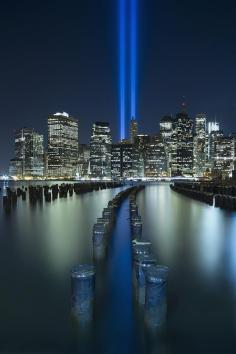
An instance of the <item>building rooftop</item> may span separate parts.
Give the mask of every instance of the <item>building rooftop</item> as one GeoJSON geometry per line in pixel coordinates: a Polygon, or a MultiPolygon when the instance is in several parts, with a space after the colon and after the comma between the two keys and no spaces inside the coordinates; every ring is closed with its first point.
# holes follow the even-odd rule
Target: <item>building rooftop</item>
{"type": "Polygon", "coordinates": [[[58,112],[53,115],[55,116],[60,116],[67,117],[68,119],[69,115],[69,114],[65,112],[59,113],[61,112],[58,112]]]}

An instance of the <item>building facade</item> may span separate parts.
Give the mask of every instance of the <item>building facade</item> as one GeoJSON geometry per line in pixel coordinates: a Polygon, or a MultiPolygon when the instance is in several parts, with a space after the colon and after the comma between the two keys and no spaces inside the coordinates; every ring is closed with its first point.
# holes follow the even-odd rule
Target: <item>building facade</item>
{"type": "Polygon", "coordinates": [[[151,141],[147,144],[145,148],[144,161],[144,173],[146,178],[153,178],[166,177],[168,176],[167,167],[167,161],[165,147],[161,135],[157,135],[153,137],[152,137],[151,141]]]}
{"type": "Polygon", "coordinates": [[[136,119],[132,117],[130,124],[130,142],[133,144],[135,140],[135,138],[138,134],[138,124],[137,120],[134,120],[136,119]]]}
{"type": "Polygon", "coordinates": [[[103,178],[107,179],[111,178],[111,135],[109,123],[105,122],[97,122],[93,124],[92,133],[90,143],[90,176],[93,178],[103,178]]]}
{"type": "Polygon", "coordinates": [[[77,172],[78,156],[78,121],[67,114],[68,113],[62,112],[64,113],[56,113],[48,117],[48,176],[54,178],[71,178],[75,177],[77,172]]]}
{"type": "Polygon", "coordinates": [[[145,177],[145,152],[147,148],[151,141],[151,136],[147,134],[138,134],[135,138],[133,156],[133,166],[134,176],[138,178],[142,178],[145,177]]]}
{"type": "Polygon", "coordinates": [[[212,121],[210,122],[208,122],[208,134],[211,134],[211,132],[215,132],[220,130],[219,123],[215,121],[216,122],[212,121]]]}
{"type": "Polygon", "coordinates": [[[193,122],[185,111],[181,111],[183,112],[178,113],[173,123],[173,130],[171,148],[171,176],[193,176],[193,122]]]}
{"type": "Polygon", "coordinates": [[[173,125],[173,118],[170,116],[165,116],[161,119],[160,124],[160,132],[164,146],[166,157],[167,169],[169,177],[171,174],[171,169],[172,145],[173,125]]]}
{"type": "Polygon", "coordinates": [[[134,164],[133,160],[134,154],[134,145],[129,143],[121,143],[117,144],[112,144],[111,153],[111,174],[112,178],[130,178],[134,177],[134,164]]]}
{"type": "Polygon", "coordinates": [[[195,125],[194,146],[194,175],[197,176],[203,176],[205,171],[206,171],[207,161],[207,153],[208,148],[207,139],[206,118],[205,114],[198,114],[195,119],[195,125]]]}
{"type": "Polygon", "coordinates": [[[77,176],[81,178],[85,178],[89,176],[90,168],[90,146],[86,144],[79,144],[78,161],[78,165],[77,176]]]}
{"type": "Polygon", "coordinates": [[[9,171],[10,176],[14,176],[19,178],[23,178],[44,177],[44,140],[43,135],[39,134],[33,129],[23,128],[15,131],[15,139],[14,143],[15,145],[15,149],[14,158],[10,160],[10,164],[9,171]]]}
{"type": "Polygon", "coordinates": [[[212,175],[213,177],[228,178],[232,176],[232,172],[234,169],[234,140],[232,136],[227,136],[229,137],[224,136],[222,131],[213,131],[211,134],[211,153],[212,175]]]}

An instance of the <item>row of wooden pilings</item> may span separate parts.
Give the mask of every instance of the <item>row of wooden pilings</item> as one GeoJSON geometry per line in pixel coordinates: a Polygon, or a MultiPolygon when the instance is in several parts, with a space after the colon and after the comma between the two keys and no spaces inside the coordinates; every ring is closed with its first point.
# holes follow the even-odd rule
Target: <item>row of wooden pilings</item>
{"type": "Polygon", "coordinates": [[[3,196],[3,204],[5,211],[9,212],[16,206],[18,198],[22,198],[23,202],[27,200],[27,194],[30,202],[32,204],[45,201],[45,202],[50,203],[58,198],[63,198],[72,197],[74,193],[77,195],[89,192],[111,188],[121,187],[123,185],[121,183],[113,182],[95,182],[91,183],[76,183],[66,184],[64,183],[60,185],[58,184],[50,185],[52,186],[46,185],[43,186],[39,185],[34,186],[30,185],[28,188],[23,187],[15,189],[7,188],[6,191],[6,195],[3,196]]]}
{"type": "Polygon", "coordinates": [[[130,187],[118,193],[108,204],[103,210],[101,217],[99,217],[93,227],[92,243],[93,245],[93,255],[94,263],[93,265],[85,264],[80,264],[74,267],[71,272],[71,282],[72,304],[72,313],[82,327],[85,327],[91,324],[94,316],[94,309],[96,284],[99,283],[98,278],[104,277],[104,270],[101,271],[100,266],[106,259],[110,235],[115,223],[117,211],[121,204],[133,191],[142,189],[140,187],[130,187]]]}
{"type": "Polygon", "coordinates": [[[210,193],[198,190],[191,188],[191,185],[187,185],[185,184],[183,185],[179,183],[176,183],[169,186],[174,191],[182,194],[196,200],[206,203],[210,205],[213,205],[214,197],[213,193],[210,193]]]}
{"type": "Polygon", "coordinates": [[[151,242],[143,238],[142,228],[143,224],[138,211],[138,207],[136,200],[137,191],[135,189],[130,196],[130,222],[132,242],[133,281],[136,304],[137,304],[140,316],[149,330],[154,333],[161,332],[165,329],[167,312],[167,293],[168,267],[164,265],[159,265],[156,259],[152,254],[152,247],[151,242]]]}
{"type": "Polygon", "coordinates": [[[219,207],[223,209],[231,210],[232,211],[236,211],[236,197],[234,197],[227,195],[221,195],[217,194],[216,196],[215,194],[215,207],[219,207]]]}
{"type": "MultiPolygon", "coordinates": [[[[81,264],[73,268],[71,274],[72,308],[72,313],[83,327],[91,323],[93,319],[96,288],[97,279],[101,274],[101,270],[99,270],[99,262],[106,258],[110,234],[114,224],[116,215],[116,211],[127,196],[130,197],[129,207],[131,236],[132,255],[133,283],[136,303],[143,320],[147,328],[152,333],[161,333],[165,329],[167,310],[167,289],[168,267],[164,265],[158,265],[157,261],[151,252],[151,242],[143,239],[142,228],[143,225],[136,201],[136,196],[138,192],[142,190],[145,186],[138,186],[129,188],[117,194],[102,211],[102,215],[93,226],[93,247],[94,265],[81,264]]],[[[104,276],[104,271],[102,271],[102,277],[104,276]]]]}
{"type": "Polygon", "coordinates": [[[236,186],[234,185],[226,184],[227,182],[225,184],[222,182],[210,181],[212,182],[193,182],[189,183],[183,182],[175,182],[176,185],[180,185],[185,188],[189,189],[194,189],[194,190],[208,193],[212,193],[214,195],[218,195],[216,194],[222,195],[226,195],[234,197],[236,196],[236,186]]]}
{"type": "Polygon", "coordinates": [[[218,186],[211,184],[202,184],[198,183],[198,184],[194,183],[194,184],[189,183],[189,184],[176,183],[170,186],[173,191],[177,192],[189,197],[206,203],[210,205],[214,205],[216,207],[220,207],[220,208],[232,211],[236,211],[236,198],[235,194],[236,188],[233,186],[221,186],[223,185],[218,186]],[[227,194],[220,194],[225,193],[227,194]]]}

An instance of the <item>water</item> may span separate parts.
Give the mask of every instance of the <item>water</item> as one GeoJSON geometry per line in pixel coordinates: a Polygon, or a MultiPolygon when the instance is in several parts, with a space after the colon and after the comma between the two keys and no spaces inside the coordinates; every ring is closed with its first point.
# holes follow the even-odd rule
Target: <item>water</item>
{"type": "Polygon", "coordinates": [[[132,300],[132,267],[131,236],[129,228],[130,223],[128,219],[129,213],[129,205],[127,199],[122,205],[117,214],[117,221],[113,232],[110,239],[108,258],[107,265],[105,271],[105,290],[103,294],[103,300],[102,315],[98,325],[100,329],[99,334],[99,345],[96,349],[96,353],[116,354],[123,353],[121,354],[138,353],[137,348],[136,337],[137,331],[134,314],[132,300]]]}
{"type": "MultiPolygon", "coordinates": [[[[171,191],[166,184],[149,185],[138,196],[138,205],[144,224],[144,237],[152,241],[152,250],[159,263],[165,264],[170,268],[168,302],[168,323],[166,340],[161,343],[151,340],[144,333],[142,325],[138,320],[132,300],[130,233],[128,215],[128,201],[123,204],[117,215],[117,222],[110,239],[109,254],[103,273],[104,284],[100,309],[94,327],[92,351],[100,354],[146,354],[153,353],[178,354],[201,353],[228,354],[235,353],[236,311],[236,213],[229,213],[190,199],[171,191]]],[[[90,354],[88,349],[83,349],[71,323],[70,308],[70,269],[77,263],[92,261],[92,248],[91,240],[93,224],[100,215],[104,206],[120,189],[115,189],[89,193],[66,199],[59,199],[50,204],[31,206],[26,202],[19,201],[15,210],[8,217],[0,208],[0,283],[0,352],[79,353],[90,354]]]]}
{"type": "Polygon", "coordinates": [[[236,343],[235,339],[236,327],[236,213],[229,212],[220,210],[170,191],[168,186],[164,185],[146,187],[145,192],[139,193],[138,202],[144,225],[144,236],[153,243],[153,250],[159,262],[168,265],[170,269],[169,283],[168,340],[168,349],[172,353],[236,353],[236,343]]]}

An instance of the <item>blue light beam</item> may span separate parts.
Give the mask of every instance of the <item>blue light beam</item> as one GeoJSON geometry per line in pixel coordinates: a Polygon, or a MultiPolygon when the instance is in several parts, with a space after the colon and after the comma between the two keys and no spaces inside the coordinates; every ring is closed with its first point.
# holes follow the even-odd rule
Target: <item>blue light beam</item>
{"type": "Polygon", "coordinates": [[[119,98],[120,104],[120,139],[124,139],[125,137],[125,127],[126,105],[126,40],[125,39],[126,35],[126,0],[119,0],[119,90],[120,100],[119,98]]]}
{"type": "Polygon", "coordinates": [[[131,107],[131,118],[136,118],[136,100],[137,78],[137,0],[130,0],[130,15],[131,19],[130,26],[130,81],[131,88],[130,86],[131,93],[130,91],[131,107]]]}

